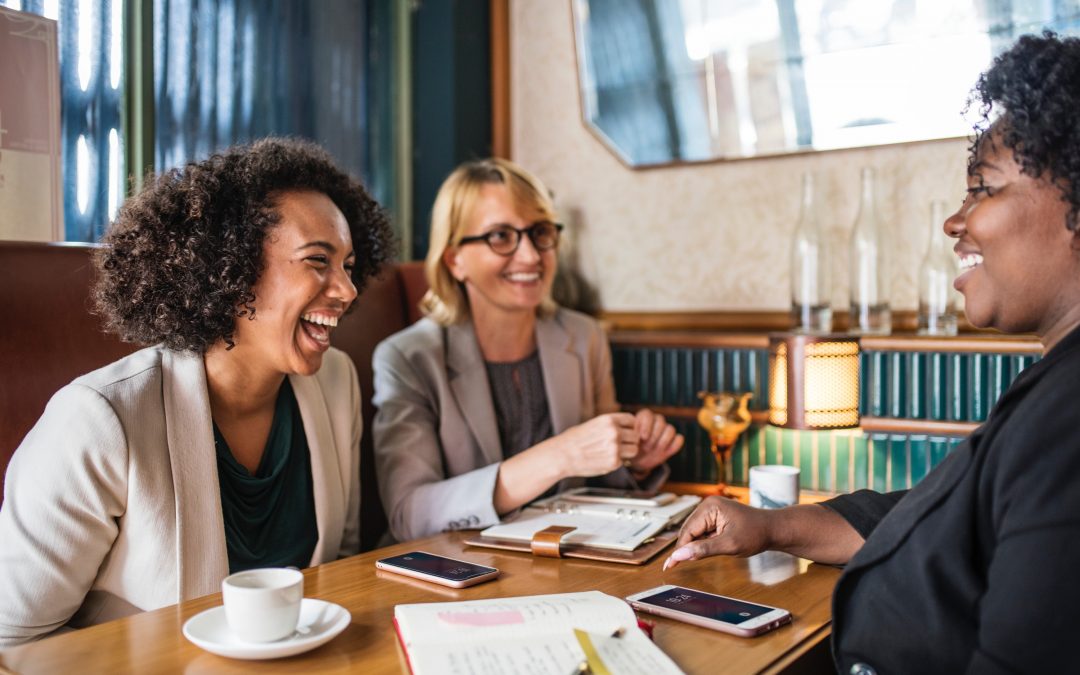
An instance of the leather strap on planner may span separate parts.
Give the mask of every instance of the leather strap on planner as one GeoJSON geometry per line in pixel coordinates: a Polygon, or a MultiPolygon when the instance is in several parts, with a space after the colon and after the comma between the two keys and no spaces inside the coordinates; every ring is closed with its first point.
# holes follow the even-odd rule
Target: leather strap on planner
{"type": "Polygon", "coordinates": [[[531,550],[534,555],[542,557],[562,558],[561,543],[562,538],[567,534],[575,530],[576,527],[552,525],[535,533],[531,540],[531,550]]]}

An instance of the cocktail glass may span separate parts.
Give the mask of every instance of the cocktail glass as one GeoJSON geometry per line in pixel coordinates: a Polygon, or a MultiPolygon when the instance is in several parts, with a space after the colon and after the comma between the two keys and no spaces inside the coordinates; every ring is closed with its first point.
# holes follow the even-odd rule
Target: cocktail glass
{"type": "Polygon", "coordinates": [[[697,395],[703,402],[697,416],[697,421],[709,434],[711,450],[717,462],[718,474],[717,493],[726,497],[728,456],[732,447],[741,433],[750,425],[751,417],[747,405],[753,393],[712,392],[702,391],[697,395]]]}

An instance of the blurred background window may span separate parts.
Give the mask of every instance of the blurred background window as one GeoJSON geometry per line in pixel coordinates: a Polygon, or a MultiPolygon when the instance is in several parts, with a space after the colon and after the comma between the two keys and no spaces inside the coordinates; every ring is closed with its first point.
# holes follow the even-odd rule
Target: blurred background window
{"type": "Polygon", "coordinates": [[[97,241],[111,222],[130,187],[129,176],[148,170],[160,171],[203,158],[230,145],[268,135],[291,135],[312,139],[327,148],[344,168],[364,181],[383,205],[392,209],[395,201],[390,96],[392,56],[389,46],[391,0],[151,0],[80,0],[0,0],[0,5],[58,20],[61,99],[63,196],[66,240],[97,241]],[[125,70],[133,53],[140,69],[152,69],[152,86],[133,88],[125,70]],[[126,146],[126,136],[151,138],[143,155],[126,146]],[[125,27],[143,19],[150,30],[125,32],[125,27]]]}

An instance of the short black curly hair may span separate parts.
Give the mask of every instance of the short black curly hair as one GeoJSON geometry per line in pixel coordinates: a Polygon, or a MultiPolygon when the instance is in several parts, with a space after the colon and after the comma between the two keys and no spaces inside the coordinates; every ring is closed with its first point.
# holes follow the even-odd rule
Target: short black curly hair
{"type": "Polygon", "coordinates": [[[126,341],[144,345],[162,343],[173,350],[202,353],[222,339],[231,349],[237,318],[254,315],[252,289],[264,268],[263,245],[269,231],[277,224],[279,216],[273,206],[276,195],[289,190],[313,190],[326,194],[344,215],[349,227],[356,258],[351,278],[359,291],[396,253],[396,242],[386,214],[363,186],[337,167],[328,152],[308,141],[292,138],[266,138],[250,144],[234,146],[201,161],[151,177],[142,191],[125,202],[95,255],[97,279],[92,297],[97,311],[103,316],[105,327],[126,341]]]}
{"type": "Polygon", "coordinates": [[[1080,210],[1080,39],[1070,37],[1062,38],[1049,30],[1039,35],[1023,35],[1011,48],[997,57],[989,70],[981,75],[969,99],[968,106],[978,105],[981,119],[975,126],[975,136],[969,152],[969,173],[973,171],[980,145],[988,140],[991,132],[998,133],[1004,145],[1011,151],[1025,174],[1034,177],[1047,176],[1062,191],[1062,199],[1071,206],[1065,225],[1070,230],[1076,232],[1080,210]]]}

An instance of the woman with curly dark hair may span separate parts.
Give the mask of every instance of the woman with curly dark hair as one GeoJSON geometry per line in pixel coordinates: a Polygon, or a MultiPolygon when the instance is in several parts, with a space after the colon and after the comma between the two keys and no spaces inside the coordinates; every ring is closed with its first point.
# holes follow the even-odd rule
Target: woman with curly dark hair
{"type": "Polygon", "coordinates": [[[820,562],[846,565],[833,599],[833,654],[842,673],[905,672],[936,673],[1074,672],[1075,608],[1080,604],[1080,429],[1069,412],[1080,398],[1080,239],[1076,230],[1080,204],[1080,40],[1046,35],[1023,37],[980,78],[973,96],[983,115],[969,159],[967,195],[958,211],[945,222],[945,231],[955,239],[961,271],[954,284],[965,296],[967,318],[974,325],[1039,335],[1046,351],[1043,359],[1023,372],[997,403],[986,422],[912,490],[889,494],[861,491],[822,503],[765,512],[711,497],[686,522],[667,567],[717,554],[752,555],[767,549],[783,550],[820,562]]]}
{"type": "Polygon", "coordinates": [[[30,640],[65,626],[78,627],[216,592],[227,573],[256,567],[314,565],[358,552],[360,404],[357,375],[350,358],[330,346],[329,337],[365,283],[394,252],[386,216],[361,185],[336,168],[329,155],[312,143],[268,138],[162,174],[124,205],[97,255],[96,305],[108,328],[128,341],[151,346],[76,380],[58,392],[13,456],[0,522],[0,647],[30,640]]]}

